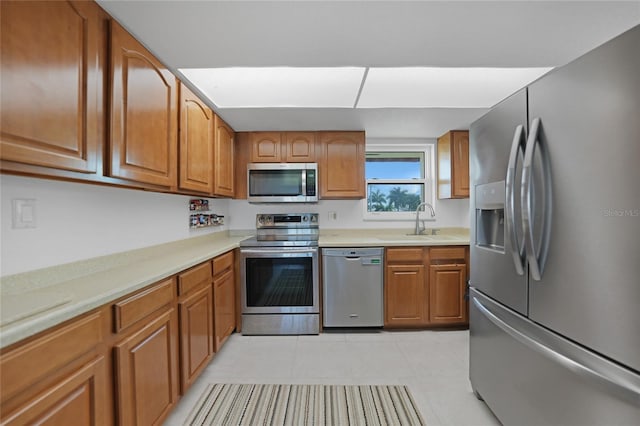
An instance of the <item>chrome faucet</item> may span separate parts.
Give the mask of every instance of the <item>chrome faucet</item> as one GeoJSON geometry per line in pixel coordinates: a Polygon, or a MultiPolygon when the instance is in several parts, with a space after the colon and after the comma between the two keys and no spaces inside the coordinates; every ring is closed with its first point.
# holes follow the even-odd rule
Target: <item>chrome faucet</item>
{"type": "Polygon", "coordinates": [[[422,223],[422,227],[420,227],[420,211],[422,207],[428,207],[430,211],[431,217],[431,218],[435,217],[435,212],[433,207],[430,203],[426,202],[422,202],[417,206],[416,210],[415,235],[420,235],[425,229],[424,220],[422,223]]]}

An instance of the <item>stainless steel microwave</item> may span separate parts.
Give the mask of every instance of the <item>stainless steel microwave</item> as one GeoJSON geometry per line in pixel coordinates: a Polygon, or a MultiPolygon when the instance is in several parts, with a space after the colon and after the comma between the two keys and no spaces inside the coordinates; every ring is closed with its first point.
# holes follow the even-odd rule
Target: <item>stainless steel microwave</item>
{"type": "Polygon", "coordinates": [[[318,201],[317,186],[317,163],[248,163],[247,178],[248,201],[254,203],[302,202],[311,203],[318,201]]]}

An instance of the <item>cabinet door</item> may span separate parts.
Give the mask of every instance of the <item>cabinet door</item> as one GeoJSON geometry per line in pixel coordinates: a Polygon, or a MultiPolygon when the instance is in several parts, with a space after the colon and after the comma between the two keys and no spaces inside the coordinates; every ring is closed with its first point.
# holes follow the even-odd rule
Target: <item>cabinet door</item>
{"type": "Polygon", "coordinates": [[[360,199],[365,197],[365,181],[364,174],[365,152],[365,132],[319,132],[320,158],[318,165],[318,172],[320,181],[319,190],[320,198],[327,199],[360,199]]]}
{"type": "Polygon", "coordinates": [[[175,188],[177,183],[177,87],[176,80],[169,70],[118,24],[112,20],[111,37],[111,139],[110,144],[111,176],[153,185],[175,188]]]}
{"type": "Polygon", "coordinates": [[[438,138],[438,199],[461,198],[469,198],[469,136],[468,131],[451,131],[438,138]]]}
{"type": "Polygon", "coordinates": [[[106,425],[110,423],[109,416],[111,408],[108,403],[107,392],[109,388],[107,378],[107,369],[105,358],[101,356],[86,364],[60,381],[56,382],[9,415],[3,416],[2,425],[23,425],[27,424],[50,425],[106,425]]]}
{"type": "Polygon", "coordinates": [[[281,132],[251,132],[250,136],[251,154],[250,158],[251,162],[281,162],[281,132]]]}
{"type": "Polygon", "coordinates": [[[104,74],[106,50],[104,14],[94,2],[0,1],[1,56],[0,60],[1,90],[0,159],[9,161],[86,173],[96,173],[104,141],[104,74]]]}
{"type": "Polygon", "coordinates": [[[388,265],[386,269],[385,290],[385,325],[394,326],[416,326],[424,324],[426,316],[424,287],[425,283],[424,265],[388,265]]]}
{"type": "Polygon", "coordinates": [[[114,347],[117,384],[118,423],[124,425],[143,425],[160,424],[177,401],[178,393],[178,361],[176,311],[172,308],[148,323],[145,327],[131,335],[114,347]]]}
{"type": "Polygon", "coordinates": [[[315,148],[315,132],[285,132],[284,134],[283,146],[285,162],[298,162],[307,163],[316,161],[315,148]]]}
{"type": "Polygon", "coordinates": [[[430,265],[429,293],[429,319],[431,323],[438,324],[462,324],[467,322],[467,313],[466,302],[464,298],[466,287],[466,265],[461,264],[430,265]]]}
{"type": "Polygon", "coordinates": [[[181,366],[181,389],[183,394],[191,385],[201,371],[207,364],[213,354],[214,349],[212,288],[209,280],[203,288],[179,303],[181,366]]]}
{"type": "Polygon", "coordinates": [[[214,157],[214,187],[213,194],[218,196],[227,197],[233,197],[235,191],[234,182],[235,178],[234,155],[234,131],[222,120],[216,114],[215,119],[215,134],[214,157]]]}
{"type": "Polygon", "coordinates": [[[452,189],[453,185],[452,181],[453,177],[452,168],[451,137],[452,137],[451,132],[448,132],[437,139],[438,177],[438,199],[447,199],[452,198],[452,189]]]}
{"type": "Polygon", "coordinates": [[[213,284],[214,290],[214,304],[215,326],[215,331],[216,351],[219,350],[224,342],[231,334],[235,328],[235,286],[234,273],[233,269],[229,269],[224,273],[214,278],[213,284]]]}
{"type": "Polygon", "coordinates": [[[180,134],[179,156],[180,160],[179,169],[179,189],[195,191],[210,194],[213,189],[213,175],[212,171],[213,165],[214,119],[212,111],[195,95],[185,85],[180,84],[180,134]]]}
{"type": "Polygon", "coordinates": [[[236,171],[234,174],[234,198],[239,199],[247,199],[247,165],[250,161],[251,152],[250,139],[250,132],[235,132],[234,151],[234,166],[236,171]]]}
{"type": "Polygon", "coordinates": [[[452,146],[452,171],[453,177],[452,181],[453,185],[453,198],[469,198],[469,133],[466,131],[453,131],[452,146]]]}

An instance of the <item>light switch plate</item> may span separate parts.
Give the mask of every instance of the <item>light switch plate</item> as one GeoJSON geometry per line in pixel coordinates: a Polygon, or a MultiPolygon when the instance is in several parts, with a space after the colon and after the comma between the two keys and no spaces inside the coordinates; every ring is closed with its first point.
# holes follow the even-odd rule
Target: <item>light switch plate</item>
{"type": "Polygon", "coordinates": [[[36,199],[12,199],[12,225],[13,229],[36,228],[36,199]]]}

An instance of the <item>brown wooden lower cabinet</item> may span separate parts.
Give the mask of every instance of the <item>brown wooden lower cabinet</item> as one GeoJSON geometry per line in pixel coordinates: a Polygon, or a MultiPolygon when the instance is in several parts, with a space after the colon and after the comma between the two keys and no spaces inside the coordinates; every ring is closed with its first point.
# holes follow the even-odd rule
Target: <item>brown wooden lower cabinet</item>
{"type": "Polygon", "coordinates": [[[231,334],[235,328],[235,293],[234,274],[232,269],[221,276],[214,279],[214,284],[215,340],[216,351],[220,350],[223,344],[231,334]]]}
{"type": "Polygon", "coordinates": [[[461,246],[415,247],[390,248],[386,249],[385,266],[385,328],[467,325],[468,321],[468,304],[465,297],[468,270],[466,262],[468,248],[461,246]]]}
{"type": "Polygon", "coordinates": [[[4,425],[43,424],[106,425],[112,423],[112,391],[107,351],[102,343],[109,330],[107,310],[97,310],[66,322],[25,341],[3,349],[0,358],[0,423],[4,425]]]}
{"type": "Polygon", "coordinates": [[[214,345],[218,350],[235,328],[235,291],[234,252],[229,252],[128,295],[85,314],[0,350],[0,425],[42,424],[53,425],[150,425],[161,424],[178,401],[180,388],[183,394],[214,356],[214,345]]]}
{"type": "Polygon", "coordinates": [[[467,309],[465,297],[466,285],[466,264],[444,264],[442,265],[430,265],[429,288],[429,322],[433,324],[463,324],[467,322],[467,309]]]}
{"type": "Polygon", "coordinates": [[[219,351],[226,340],[236,328],[236,309],[234,259],[233,252],[215,258],[213,262],[214,266],[213,291],[214,303],[215,343],[216,351],[219,351]]]}
{"type": "Polygon", "coordinates": [[[390,326],[418,326],[424,324],[425,317],[424,308],[425,278],[424,265],[388,265],[386,269],[386,278],[385,283],[386,289],[385,312],[385,325],[390,326]]]}
{"type": "Polygon", "coordinates": [[[175,308],[169,308],[141,329],[124,338],[114,349],[116,377],[116,389],[118,409],[118,423],[124,425],[147,425],[160,424],[178,400],[178,376],[177,317],[175,308]]]}
{"type": "Polygon", "coordinates": [[[2,425],[44,424],[49,425],[109,425],[111,408],[107,403],[108,380],[106,362],[104,357],[100,356],[81,366],[74,372],[51,385],[7,416],[2,418],[2,425]]]}
{"type": "Polygon", "coordinates": [[[181,375],[181,387],[182,395],[188,389],[211,359],[214,353],[213,312],[213,305],[212,288],[209,280],[202,288],[187,297],[179,303],[180,329],[181,375]]]}

